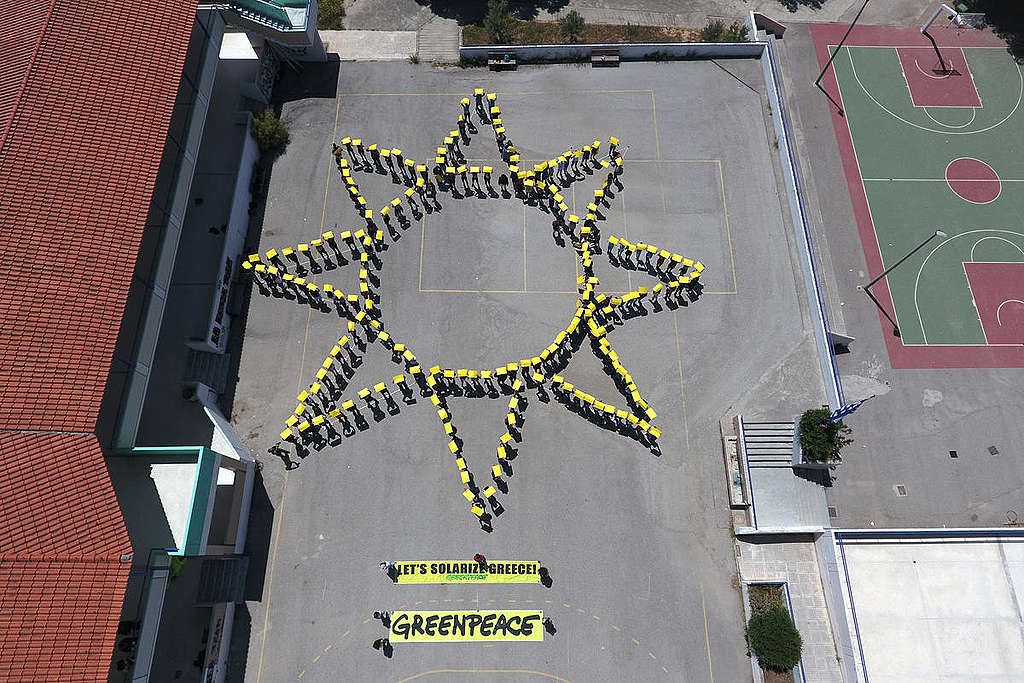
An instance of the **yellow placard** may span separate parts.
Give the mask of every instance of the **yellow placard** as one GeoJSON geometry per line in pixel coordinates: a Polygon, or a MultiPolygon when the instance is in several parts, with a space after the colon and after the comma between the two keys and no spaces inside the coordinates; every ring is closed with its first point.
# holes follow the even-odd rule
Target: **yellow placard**
{"type": "Polygon", "coordinates": [[[397,611],[391,613],[390,639],[393,643],[416,642],[458,642],[543,641],[543,612],[536,610],[480,610],[476,611],[397,611]]]}
{"type": "Polygon", "coordinates": [[[540,563],[536,561],[488,561],[486,569],[474,561],[405,561],[396,563],[397,583],[404,584],[460,583],[540,583],[539,571],[540,563]]]}

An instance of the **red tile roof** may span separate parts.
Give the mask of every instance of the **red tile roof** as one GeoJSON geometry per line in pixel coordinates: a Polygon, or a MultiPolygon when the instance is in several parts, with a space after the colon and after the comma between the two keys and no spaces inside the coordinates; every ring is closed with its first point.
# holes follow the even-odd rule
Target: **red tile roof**
{"type": "Polygon", "coordinates": [[[0,0],[0,141],[0,283],[0,425],[12,429],[89,432],[94,429],[168,127],[197,4],[151,0],[119,4],[113,15],[109,4],[55,0],[51,4],[0,0]]]}
{"type": "Polygon", "coordinates": [[[106,680],[131,562],[119,559],[133,552],[96,437],[92,435],[0,433],[0,555],[0,680],[106,680]]]}
{"type": "Polygon", "coordinates": [[[196,2],[145,0],[118,5],[115,12],[105,3],[0,0],[0,183],[0,418],[0,681],[106,680],[130,565],[119,560],[132,549],[96,437],[92,435],[105,386],[195,16],[196,2]]]}

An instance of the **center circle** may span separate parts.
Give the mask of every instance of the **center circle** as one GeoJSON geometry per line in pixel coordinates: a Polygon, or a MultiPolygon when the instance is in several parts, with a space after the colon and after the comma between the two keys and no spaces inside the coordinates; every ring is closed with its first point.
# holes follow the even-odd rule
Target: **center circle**
{"type": "Polygon", "coordinates": [[[966,201],[978,204],[990,203],[999,197],[1001,193],[1001,183],[995,170],[983,161],[970,157],[962,157],[953,160],[947,166],[945,172],[945,179],[951,190],[957,195],[966,201]]]}

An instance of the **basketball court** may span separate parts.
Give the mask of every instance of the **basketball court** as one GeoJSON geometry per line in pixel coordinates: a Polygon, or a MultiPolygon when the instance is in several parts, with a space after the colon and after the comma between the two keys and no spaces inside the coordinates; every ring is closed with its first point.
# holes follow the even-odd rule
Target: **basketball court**
{"type": "MultiPolygon", "coordinates": [[[[832,117],[870,277],[880,274],[937,231],[942,232],[876,284],[872,291],[900,331],[879,314],[893,368],[951,367],[1024,367],[1024,188],[1024,164],[1013,145],[1024,136],[1024,74],[1008,53],[1004,44],[988,31],[942,27],[937,22],[930,30],[938,51],[919,30],[864,26],[854,28],[821,84],[843,105],[843,115],[833,109],[832,117]]],[[[845,33],[847,25],[814,25],[811,29],[819,64],[824,66],[845,33]]]]}

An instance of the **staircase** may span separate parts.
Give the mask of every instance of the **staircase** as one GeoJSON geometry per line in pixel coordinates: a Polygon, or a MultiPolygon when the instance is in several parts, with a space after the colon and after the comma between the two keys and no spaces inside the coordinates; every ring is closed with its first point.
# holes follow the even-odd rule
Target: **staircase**
{"type": "Polygon", "coordinates": [[[218,354],[189,349],[185,375],[183,380],[186,384],[199,383],[204,384],[220,394],[224,392],[227,385],[231,362],[231,354],[218,354]]]}
{"type": "Polygon", "coordinates": [[[792,468],[792,463],[794,427],[794,422],[749,422],[743,421],[744,447],[749,467],[754,468],[792,468]]]}
{"type": "Polygon", "coordinates": [[[420,60],[427,62],[455,63],[459,61],[459,51],[461,40],[460,30],[457,21],[435,17],[420,28],[417,34],[417,54],[420,60]]]}
{"type": "Polygon", "coordinates": [[[232,555],[217,557],[204,557],[201,562],[200,575],[196,595],[196,603],[202,605],[209,605],[228,602],[240,603],[245,601],[245,587],[249,561],[247,556],[232,555]]]}

